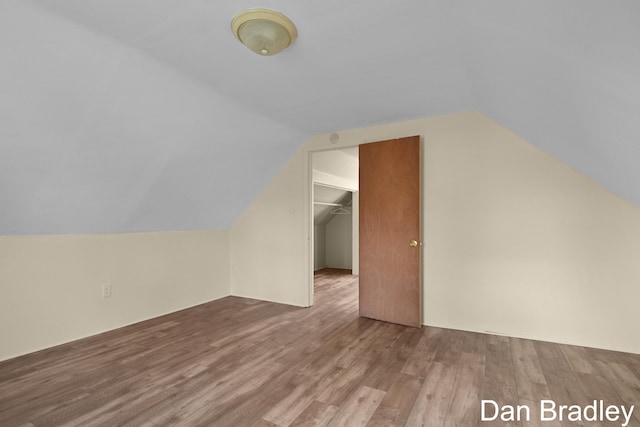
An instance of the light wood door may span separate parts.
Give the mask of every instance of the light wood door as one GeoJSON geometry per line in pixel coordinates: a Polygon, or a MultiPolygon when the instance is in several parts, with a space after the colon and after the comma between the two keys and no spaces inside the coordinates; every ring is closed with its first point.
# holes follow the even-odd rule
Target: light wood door
{"type": "Polygon", "coordinates": [[[361,316],[416,327],[421,326],[420,255],[420,136],[403,138],[359,145],[359,177],[360,181],[359,230],[360,269],[359,280],[359,312],[361,316]]]}

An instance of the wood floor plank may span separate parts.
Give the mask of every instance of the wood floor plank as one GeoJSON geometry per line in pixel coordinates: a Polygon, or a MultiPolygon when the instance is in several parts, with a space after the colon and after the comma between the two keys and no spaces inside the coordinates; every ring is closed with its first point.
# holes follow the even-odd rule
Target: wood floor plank
{"type": "MultiPolygon", "coordinates": [[[[635,371],[625,364],[617,362],[609,363],[602,361],[597,361],[596,363],[603,375],[608,381],[612,389],[614,389],[619,399],[614,396],[609,397],[612,403],[621,405],[621,401],[628,406],[635,405],[634,417],[638,425],[640,425],[640,371],[635,371]]],[[[602,397],[607,399],[607,396],[602,397]]]]}
{"type": "MultiPolygon", "coordinates": [[[[576,375],[587,400],[587,402],[599,401],[602,396],[616,396],[617,392],[612,388],[608,380],[601,376],[595,374],[583,373],[578,372],[576,375]]],[[[609,421],[605,419],[601,422],[599,422],[602,427],[618,427],[622,424],[617,421],[609,421]]],[[[621,398],[616,401],[606,401],[605,405],[615,404],[621,401],[621,398]]]]}
{"type": "Polygon", "coordinates": [[[581,373],[594,375],[597,374],[597,368],[593,364],[586,349],[582,347],[566,345],[568,346],[562,346],[561,349],[564,354],[567,361],[575,373],[581,373]]]}
{"type": "Polygon", "coordinates": [[[355,390],[342,404],[338,412],[329,424],[332,427],[342,427],[365,426],[368,422],[386,394],[384,391],[373,389],[369,387],[363,386],[355,390]]]}
{"type": "Polygon", "coordinates": [[[338,412],[339,406],[329,405],[318,401],[314,401],[289,425],[293,427],[323,427],[328,426],[338,412]]]}
{"type": "MultiPolygon", "coordinates": [[[[540,360],[540,364],[543,370],[548,388],[553,401],[560,405],[577,405],[584,406],[591,403],[585,393],[583,387],[567,359],[563,350],[564,346],[559,346],[555,344],[543,342],[536,342],[534,344],[540,360]]],[[[560,420],[562,426],[567,427],[574,427],[576,423],[567,419],[560,420]]],[[[596,426],[600,423],[596,423],[581,421],[584,426],[596,426]]]]}
{"type": "Polygon", "coordinates": [[[446,334],[440,339],[434,354],[433,355],[433,362],[437,362],[452,365],[457,364],[464,345],[465,332],[456,330],[448,330],[446,334]]]}
{"type": "Polygon", "coordinates": [[[449,411],[449,406],[454,390],[454,386],[456,377],[457,365],[434,362],[430,366],[424,380],[406,424],[408,426],[443,427],[449,411]]]}
{"type": "Polygon", "coordinates": [[[305,376],[292,392],[287,395],[281,400],[272,406],[269,410],[263,417],[266,420],[278,425],[289,425],[301,415],[313,402],[317,402],[316,398],[318,397],[319,393],[327,389],[339,379],[344,373],[344,369],[333,365],[331,369],[326,371],[324,375],[320,377],[314,376],[305,376]]]}
{"type": "Polygon", "coordinates": [[[277,425],[262,419],[259,419],[249,426],[251,427],[277,427],[277,425]]]}
{"type": "Polygon", "coordinates": [[[421,378],[415,376],[404,374],[397,374],[393,383],[386,392],[385,396],[367,425],[372,426],[387,427],[404,426],[410,414],[422,384],[421,378]]]}
{"type": "Polygon", "coordinates": [[[357,277],[344,270],[328,269],[316,273],[315,305],[307,309],[236,297],[229,297],[109,332],[0,363],[0,426],[16,427],[73,426],[249,426],[264,427],[345,425],[398,426],[508,426],[573,427],[590,423],[540,422],[537,408],[541,399],[553,399],[561,403],[588,403],[601,399],[609,404],[635,406],[633,425],[640,425],[640,355],[428,327],[417,329],[357,317],[357,277]],[[479,422],[480,400],[493,399],[503,404],[530,405],[533,419],[524,424],[479,422]]]}
{"type": "MultiPolygon", "coordinates": [[[[403,373],[411,375],[424,377],[435,356],[443,334],[441,329],[437,328],[426,328],[417,343],[408,357],[402,370],[403,373]]],[[[448,340],[442,340],[444,341],[449,342],[448,340]]]]}
{"type": "MultiPolygon", "coordinates": [[[[482,400],[496,401],[498,405],[510,405],[515,407],[519,404],[517,391],[516,378],[515,376],[509,338],[500,336],[488,336],[486,344],[486,355],[484,381],[483,381],[481,393],[482,400]]],[[[503,420],[499,418],[495,420],[482,422],[483,427],[508,427],[521,426],[521,420],[503,420]]]]}
{"type": "Polygon", "coordinates": [[[524,401],[534,401],[538,399],[550,399],[551,395],[548,389],[543,371],[536,350],[532,341],[515,338],[509,338],[515,377],[519,400],[524,401]]]}
{"type": "Polygon", "coordinates": [[[483,379],[485,375],[485,354],[480,354],[463,352],[460,357],[458,365],[454,387],[445,422],[445,427],[469,426],[477,425],[480,419],[480,402],[478,398],[481,394],[483,379]]]}
{"type": "Polygon", "coordinates": [[[329,404],[338,405],[346,399],[363,380],[366,373],[370,366],[370,361],[363,359],[365,360],[355,362],[347,369],[343,369],[343,374],[340,376],[317,396],[317,400],[329,404]]]}
{"type": "MultiPolygon", "coordinates": [[[[236,399],[233,404],[225,410],[218,413],[214,411],[209,413],[207,418],[202,419],[195,425],[228,426],[233,426],[248,425],[259,421],[264,414],[279,401],[280,401],[294,389],[291,380],[293,373],[285,370],[282,374],[265,383],[251,393],[240,399],[236,399]]],[[[187,425],[194,425],[190,423],[187,425]]]]}

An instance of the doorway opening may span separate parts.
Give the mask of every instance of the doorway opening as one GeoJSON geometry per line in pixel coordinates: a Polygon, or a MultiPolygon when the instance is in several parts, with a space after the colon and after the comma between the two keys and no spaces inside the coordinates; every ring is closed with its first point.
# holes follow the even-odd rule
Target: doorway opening
{"type": "MultiPolygon", "coordinates": [[[[359,316],[420,328],[422,321],[422,264],[421,186],[422,143],[419,135],[369,143],[352,148],[309,152],[309,163],[311,219],[310,236],[310,273],[326,267],[349,268],[358,276],[359,316]],[[340,264],[329,265],[335,260],[326,254],[347,253],[350,235],[352,250],[351,260],[344,256],[340,264]],[[334,224],[339,231],[327,233],[326,225],[334,219],[331,215],[351,215],[351,221],[337,220],[334,224]],[[327,239],[328,234],[339,234],[343,243],[334,247],[327,239]],[[346,162],[353,165],[351,169],[345,167],[346,162]],[[349,156],[352,152],[351,161],[345,161],[349,156]],[[324,199],[322,195],[334,195],[324,199]]],[[[309,306],[313,305],[314,277],[312,273],[309,285],[309,306]]]]}
{"type": "Polygon", "coordinates": [[[353,272],[353,221],[353,192],[347,189],[339,188],[319,183],[314,183],[314,271],[326,268],[341,269],[353,272]]]}
{"type": "Polygon", "coordinates": [[[358,225],[358,146],[310,153],[311,185],[310,191],[312,206],[311,253],[312,273],[310,283],[310,305],[313,305],[314,282],[315,272],[325,269],[339,269],[357,276],[359,270],[358,225]]]}

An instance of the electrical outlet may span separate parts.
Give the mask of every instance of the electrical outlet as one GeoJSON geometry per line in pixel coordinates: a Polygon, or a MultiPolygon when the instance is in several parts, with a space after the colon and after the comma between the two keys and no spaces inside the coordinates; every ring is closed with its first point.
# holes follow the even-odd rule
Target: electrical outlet
{"type": "Polygon", "coordinates": [[[102,298],[106,298],[111,297],[112,293],[112,289],[111,284],[106,284],[102,286],[102,298]]]}

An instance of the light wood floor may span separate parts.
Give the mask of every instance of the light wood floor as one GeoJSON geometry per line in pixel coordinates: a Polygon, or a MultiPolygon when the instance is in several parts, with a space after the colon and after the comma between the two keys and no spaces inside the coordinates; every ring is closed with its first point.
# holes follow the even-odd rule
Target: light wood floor
{"type": "MultiPolygon", "coordinates": [[[[494,399],[500,404],[537,404],[543,398],[567,404],[589,404],[603,398],[607,404],[640,406],[640,355],[628,354],[427,327],[415,329],[357,317],[357,279],[339,270],[324,270],[316,275],[315,307],[306,309],[231,297],[90,338],[0,363],[0,426],[168,426],[280,426],[297,425],[455,426],[528,425],[576,427],[582,423],[537,422],[534,414],[530,423],[500,423],[480,422],[480,399],[494,399]]],[[[632,425],[640,425],[640,408],[636,408],[632,425]]]]}

